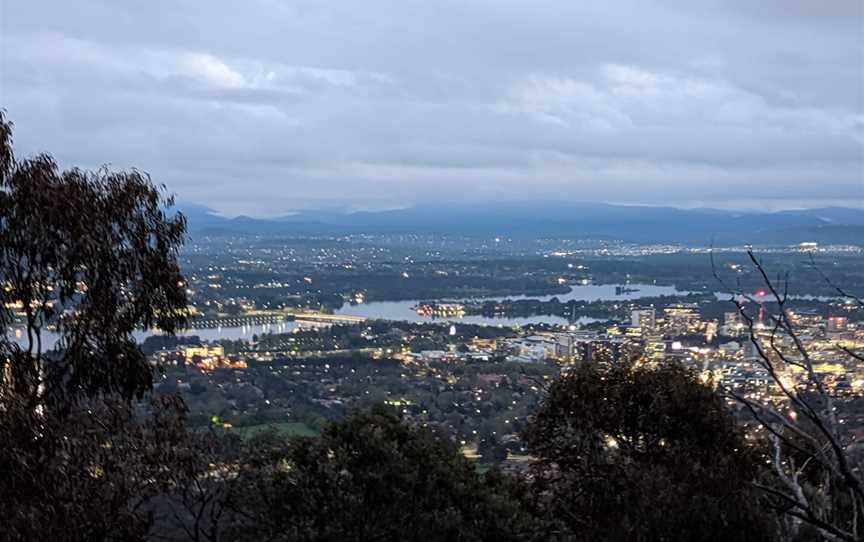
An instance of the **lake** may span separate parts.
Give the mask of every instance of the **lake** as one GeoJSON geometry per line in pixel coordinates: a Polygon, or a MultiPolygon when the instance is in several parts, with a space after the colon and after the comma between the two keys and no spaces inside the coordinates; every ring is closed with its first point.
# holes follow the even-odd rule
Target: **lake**
{"type": "MultiPolygon", "coordinates": [[[[432,299],[372,302],[364,304],[342,306],[335,314],[367,317],[365,318],[425,323],[432,322],[441,322],[499,326],[524,326],[534,324],[566,325],[570,323],[567,318],[550,315],[541,315],[526,317],[489,317],[478,315],[458,317],[422,317],[411,308],[424,301],[437,301],[432,299]]],[[[677,295],[686,295],[691,292],[679,291],[675,287],[650,284],[617,284],[599,285],[574,285],[568,293],[540,296],[501,296],[474,298],[462,301],[490,301],[532,299],[547,301],[557,297],[562,303],[572,300],[583,301],[631,301],[649,297],[677,295]],[[616,286],[633,290],[616,294],[616,286]]],[[[277,324],[262,324],[233,327],[191,329],[179,332],[179,336],[198,336],[205,341],[224,339],[236,340],[241,339],[251,340],[252,336],[267,333],[285,333],[300,327],[296,322],[282,322],[277,324]]],[[[46,331],[42,336],[47,349],[57,341],[57,335],[46,331]]],[[[157,330],[135,332],[134,336],[140,342],[149,336],[161,333],[157,330]]],[[[588,324],[599,320],[587,317],[577,318],[576,324],[588,324]]],[[[18,329],[13,337],[20,343],[26,342],[26,336],[18,329]]]]}
{"type": "MultiPolygon", "coordinates": [[[[252,336],[267,333],[286,333],[300,326],[294,322],[281,322],[277,324],[262,324],[233,327],[226,327],[191,329],[181,331],[176,334],[180,336],[198,336],[204,341],[212,341],[222,339],[236,340],[241,339],[251,340],[252,336]]],[[[139,343],[149,336],[161,334],[159,330],[140,330],[132,333],[139,343]]],[[[43,332],[43,339],[44,348],[50,348],[58,340],[57,333],[43,332]]],[[[21,345],[27,344],[26,332],[19,328],[15,328],[12,333],[13,338],[21,345]]]]}
{"type": "MultiPolygon", "coordinates": [[[[458,317],[424,317],[419,315],[411,308],[424,301],[443,301],[441,300],[424,299],[403,301],[385,301],[354,305],[344,305],[336,314],[360,316],[372,319],[380,319],[415,322],[448,322],[487,325],[521,326],[542,323],[558,325],[566,325],[570,322],[564,317],[547,315],[517,318],[499,317],[489,317],[477,315],[458,317]]],[[[568,293],[540,296],[500,296],[476,298],[460,301],[471,301],[475,302],[508,300],[535,299],[547,301],[557,297],[562,303],[572,300],[583,301],[630,301],[648,297],[676,295],[686,295],[691,292],[681,291],[672,286],[661,286],[653,284],[617,284],[599,285],[574,285],[568,293]],[[617,287],[635,290],[616,294],[617,287]]],[[[597,320],[588,318],[580,318],[577,323],[589,323],[597,320]]],[[[457,301],[449,297],[449,301],[457,301]]]]}

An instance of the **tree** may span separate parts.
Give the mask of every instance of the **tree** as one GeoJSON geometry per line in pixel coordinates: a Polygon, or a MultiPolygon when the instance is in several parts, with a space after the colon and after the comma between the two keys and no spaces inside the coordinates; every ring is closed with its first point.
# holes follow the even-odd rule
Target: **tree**
{"type": "Polygon", "coordinates": [[[523,436],[536,460],[532,467],[534,492],[549,516],[558,520],[569,535],[592,540],[772,540],[777,529],[774,521],[758,503],[758,494],[749,484],[760,476],[761,452],[747,444],[720,397],[680,365],[669,364],[654,368],[630,365],[603,367],[589,364],[559,378],[523,436]]]}
{"type": "Polygon", "coordinates": [[[140,171],[112,172],[105,168],[92,172],[75,169],[61,171],[52,157],[46,154],[22,160],[16,159],[12,149],[12,127],[0,111],[0,311],[0,327],[3,331],[2,388],[35,402],[62,401],[103,393],[118,393],[127,400],[151,388],[151,368],[131,335],[136,328],[157,326],[170,333],[184,322],[187,304],[184,283],[176,257],[184,238],[185,220],[181,214],[170,216],[168,210],[173,202],[140,171]],[[25,343],[21,346],[5,338],[16,319],[16,313],[22,313],[25,343]],[[53,346],[45,333],[52,328],[60,338],[53,346]]]}
{"type": "Polygon", "coordinates": [[[48,154],[19,161],[12,151],[12,126],[0,110],[0,442],[0,500],[5,511],[1,538],[16,540],[52,539],[75,540],[132,540],[144,538],[152,523],[152,499],[175,489],[165,483],[183,474],[198,475],[179,468],[178,454],[188,455],[189,436],[183,425],[184,404],[174,398],[152,398],[143,415],[133,401],[152,388],[152,369],[133,338],[133,330],[156,326],[170,333],[185,321],[186,291],[176,258],[186,229],[183,215],[168,216],[172,201],[141,172],[62,170],[48,154]],[[23,333],[22,344],[13,339],[13,326],[23,333]]]}
{"type": "MultiPolygon", "coordinates": [[[[748,329],[749,339],[756,353],[755,361],[769,375],[775,394],[768,396],[744,393],[727,386],[721,389],[744,407],[758,426],[761,435],[771,447],[770,462],[774,476],[766,483],[757,486],[772,498],[772,506],[786,515],[786,527],[791,537],[811,538],[817,536],[830,540],[857,541],[864,535],[864,465],[861,454],[857,453],[854,438],[841,419],[842,405],[829,389],[824,376],[818,372],[807,341],[802,338],[792,312],[787,308],[789,284],[788,274],[772,279],[760,260],[750,251],[748,256],[772,303],[763,320],[751,307],[762,307],[764,302],[742,294],[732,299],[748,329]]],[[[864,361],[864,355],[837,342],[834,346],[834,360],[847,365],[864,361]]],[[[836,286],[823,274],[824,279],[840,297],[850,300],[859,310],[864,308],[864,301],[836,286]]]]}
{"type": "Polygon", "coordinates": [[[286,441],[272,435],[250,445],[253,453],[245,459],[229,498],[238,520],[227,532],[228,538],[240,540],[343,540],[366,541],[436,540],[446,541],[495,540],[527,540],[542,530],[537,519],[529,513],[520,495],[521,487],[499,474],[480,475],[449,441],[426,429],[411,427],[400,422],[396,416],[379,408],[367,413],[355,414],[344,421],[329,425],[319,438],[286,441]]]}
{"type": "Polygon", "coordinates": [[[185,469],[189,460],[198,458],[198,447],[192,447],[182,421],[182,403],[171,397],[155,398],[151,404],[153,415],[141,418],[126,401],[109,400],[83,401],[87,408],[76,408],[63,417],[38,412],[24,408],[6,408],[0,415],[0,473],[0,497],[4,510],[0,540],[126,541],[147,539],[154,517],[154,502],[178,490],[174,482],[182,477],[185,485],[198,474],[185,469]]]}

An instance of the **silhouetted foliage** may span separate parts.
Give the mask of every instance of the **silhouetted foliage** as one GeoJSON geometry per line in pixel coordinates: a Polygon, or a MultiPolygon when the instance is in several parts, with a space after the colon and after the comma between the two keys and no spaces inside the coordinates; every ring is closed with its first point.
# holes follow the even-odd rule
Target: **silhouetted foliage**
{"type": "Polygon", "coordinates": [[[151,499],[171,489],[164,474],[167,469],[181,470],[181,462],[190,449],[185,444],[187,436],[177,411],[183,406],[171,398],[154,401],[155,415],[140,419],[124,401],[86,401],[87,409],[76,409],[66,417],[46,416],[26,408],[6,408],[0,415],[0,473],[0,499],[5,503],[0,540],[81,540],[144,540],[151,523],[151,499]]]}
{"type": "Polygon", "coordinates": [[[519,493],[523,488],[498,473],[480,475],[451,443],[428,430],[406,426],[395,416],[378,409],[329,425],[319,438],[284,441],[271,435],[251,445],[253,453],[246,458],[231,496],[239,521],[229,531],[229,540],[336,540],[371,541],[432,540],[448,541],[497,540],[527,540],[542,533],[538,520],[529,514],[519,493]]]}
{"type": "Polygon", "coordinates": [[[775,520],[764,511],[750,483],[760,475],[760,466],[764,461],[759,450],[749,447],[717,393],[697,380],[694,374],[675,364],[652,368],[625,365],[604,368],[586,365],[557,381],[524,436],[535,456],[533,489],[543,508],[573,536],[593,540],[774,540],[776,531],[775,520]]]}
{"type": "Polygon", "coordinates": [[[153,398],[143,413],[130,401],[152,388],[152,369],[131,335],[136,328],[157,326],[171,333],[183,322],[186,305],[185,286],[175,257],[184,236],[185,221],[181,215],[167,216],[171,201],[140,172],[61,170],[48,154],[18,161],[13,154],[11,125],[0,110],[0,443],[0,502],[3,506],[0,540],[133,540],[146,538],[154,517],[154,500],[176,492],[178,479],[193,480],[203,469],[188,458],[198,457],[200,448],[184,427],[182,401],[171,397],[153,398]],[[15,330],[22,334],[22,343],[13,339],[15,330]]]}
{"type": "Polygon", "coordinates": [[[184,237],[185,221],[182,215],[168,216],[167,209],[174,203],[141,172],[84,171],[79,169],[60,170],[52,157],[45,154],[22,160],[16,159],[12,149],[11,125],[0,112],[0,300],[0,326],[5,332],[15,321],[15,312],[21,312],[26,340],[24,346],[7,343],[3,374],[19,395],[29,395],[34,403],[41,384],[40,402],[116,392],[129,399],[151,388],[151,369],[131,336],[135,328],[156,326],[171,333],[184,321],[186,303],[185,286],[175,257],[184,237]],[[54,347],[45,336],[50,327],[60,336],[54,347]]]}

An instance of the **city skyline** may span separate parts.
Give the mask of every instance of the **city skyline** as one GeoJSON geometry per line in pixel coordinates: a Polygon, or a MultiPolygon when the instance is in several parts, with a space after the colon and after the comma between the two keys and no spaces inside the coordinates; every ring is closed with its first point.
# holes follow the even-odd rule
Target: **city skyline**
{"type": "Polygon", "coordinates": [[[864,204],[864,52],[861,4],[855,1],[684,2],[677,0],[580,5],[560,1],[428,4],[419,2],[344,4],[261,1],[245,3],[210,2],[205,10],[191,4],[158,3],[130,4],[35,2],[4,4],[0,11],[0,104],[16,124],[16,145],[22,156],[51,149],[63,166],[141,168],[185,201],[200,203],[229,215],[270,216],[319,207],[371,210],[403,208],[428,202],[595,201],[626,204],[766,210],[864,204]]]}

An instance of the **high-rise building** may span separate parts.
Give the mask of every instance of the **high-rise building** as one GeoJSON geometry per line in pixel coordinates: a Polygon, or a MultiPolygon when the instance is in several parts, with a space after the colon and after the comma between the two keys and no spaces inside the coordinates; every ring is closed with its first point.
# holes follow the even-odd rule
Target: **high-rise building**
{"type": "Polygon", "coordinates": [[[664,310],[665,323],[666,331],[671,334],[685,334],[694,332],[698,326],[700,318],[697,305],[689,303],[680,303],[666,307],[664,310]]]}
{"type": "Polygon", "coordinates": [[[598,337],[588,340],[576,340],[573,345],[573,362],[604,363],[615,363],[619,361],[625,353],[630,351],[624,347],[626,343],[623,339],[615,337],[598,337]]]}
{"type": "Polygon", "coordinates": [[[661,336],[657,335],[655,336],[647,337],[645,345],[645,355],[648,359],[656,361],[664,359],[666,352],[666,345],[661,336]]]}
{"type": "Polygon", "coordinates": [[[639,308],[631,310],[631,326],[634,327],[641,328],[646,333],[652,333],[656,328],[656,313],[654,308],[639,308]]]}

